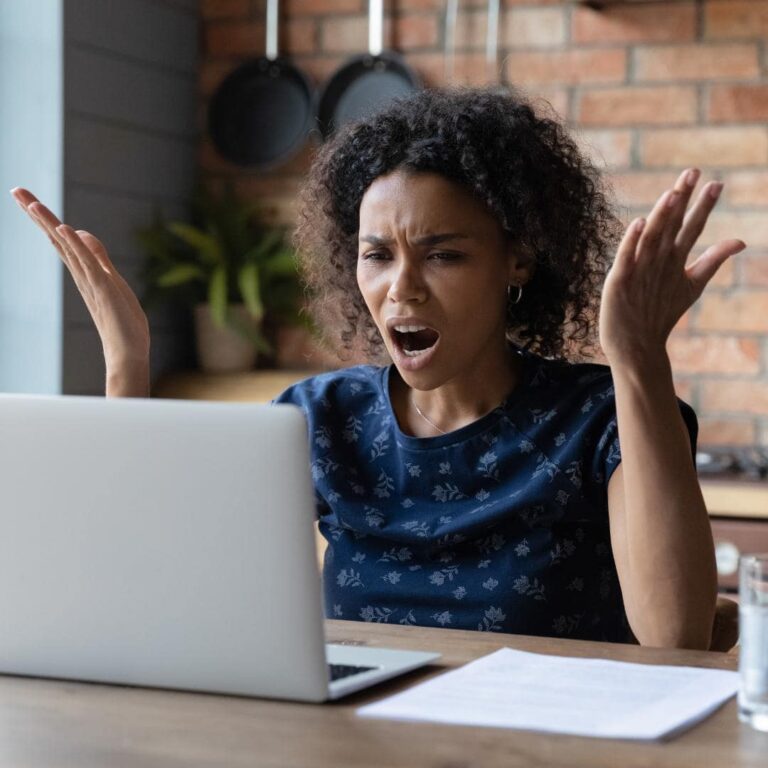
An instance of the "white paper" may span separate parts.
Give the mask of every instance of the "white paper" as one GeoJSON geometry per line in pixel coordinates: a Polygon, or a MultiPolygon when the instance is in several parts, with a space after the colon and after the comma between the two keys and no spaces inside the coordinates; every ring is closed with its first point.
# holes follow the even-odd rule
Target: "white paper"
{"type": "Polygon", "coordinates": [[[535,654],[505,648],[393,696],[358,709],[358,714],[365,717],[379,717],[442,723],[515,728],[597,737],[637,739],[658,739],[700,721],[737,692],[738,672],[674,666],[663,666],[535,654]]]}

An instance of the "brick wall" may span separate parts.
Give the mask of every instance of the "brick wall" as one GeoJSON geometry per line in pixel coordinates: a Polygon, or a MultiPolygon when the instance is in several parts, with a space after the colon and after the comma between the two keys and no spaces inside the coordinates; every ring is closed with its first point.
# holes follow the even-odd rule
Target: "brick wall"
{"type": "MultiPolygon", "coordinates": [[[[669,344],[680,395],[693,404],[700,416],[702,444],[768,444],[768,127],[768,0],[683,0],[610,5],[598,11],[562,0],[505,0],[502,8],[499,60],[502,79],[545,97],[578,134],[586,149],[611,178],[622,215],[628,219],[646,210],[685,165],[698,164],[708,177],[725,180],[724,196],[702,238],[702,247],[721,237],[742,237],[750,248],[723,267],[697,305],[681,322],[669,344]]],[[[367,42],[366,0],[283,0],[281,45],[319,84],[348,56],[363,50],[367,42]]],[[[200,81],[202,118],[207,100],[223,76],[245,58],[264,52],[264,0],[202,0],[204,41],[200,81]]],[[[386,44],[400,50],[431,86],[444,83],[443,30],[445,0],[390,0],[386,44]]],[[[232,178],[243,195],[262,198],[271,220],[291,224],[295,191],[311,157],[311,146],[276,172],[259,175],[243,172],[222,161],[205,138],[200,149],[200,165],[210,181],[232,178]]],[[[487,83],[493,76],[484,59],[485,0],[461,0],[453,82],[487,83]]]]}

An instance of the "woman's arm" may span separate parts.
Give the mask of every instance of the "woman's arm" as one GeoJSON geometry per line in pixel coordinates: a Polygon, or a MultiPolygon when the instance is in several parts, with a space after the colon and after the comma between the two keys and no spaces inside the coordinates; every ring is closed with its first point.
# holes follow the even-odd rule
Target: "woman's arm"
{"type": "Polygon", "coordinates": [[[688,215],[686,209],[699,175],[693,168],[682,174],[675,187],[661,198],[646,222],[636,220],[627,230],[605,284],[600,315],[600,340],[613,373],[622,461],[609,482],[608,497],[612,545],[630,625],[641,644],[701,648],[709,647],[716,599],[716,570],[710,525],[691,454],[689,437],[676,400],[666,342],[672,329],[699,296],[722,263],[745,247],[739,239],[716,243],[688,267],[685,262],[719,196],[722,184],[707,183],[688,215]]]}
{"type": "Polygon", "coordinates": [[[613,369],[622,462],[611,477],[608,488],[611,540],[626,609],[632,631],[642,645],[705,649],[709,647],[716,597],[717,577],[711,528],[691,455],[690,439],[674,392],[670,365],[666,357],[632,367],[613,369]]]}
{"type": "Polygon", "coordinates": [[[70,273],[93,319],[102,343],[106,369],[106,396],[111,397],[148,397],[150,392],[149,377],[149,358],[150,338],[147,318],[138,300],[131,289],[113,265],[103,244],[90,233],[63,225],[54,214],[27,190],[16,188],[11,193],[18,204],[46,234],[70,273]]]}

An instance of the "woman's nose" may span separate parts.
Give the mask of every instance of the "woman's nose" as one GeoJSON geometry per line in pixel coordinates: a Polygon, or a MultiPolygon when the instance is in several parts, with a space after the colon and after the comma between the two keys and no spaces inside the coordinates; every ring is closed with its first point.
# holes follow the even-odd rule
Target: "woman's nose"
{"type": "Polygon", "coordinates": [[[399,303],[411,301],[422,302],[426,299],[427,291],[419,269],[406,263],[402,263],[397,269],[387,293],[387,297],[394,303],[399,303]]]}

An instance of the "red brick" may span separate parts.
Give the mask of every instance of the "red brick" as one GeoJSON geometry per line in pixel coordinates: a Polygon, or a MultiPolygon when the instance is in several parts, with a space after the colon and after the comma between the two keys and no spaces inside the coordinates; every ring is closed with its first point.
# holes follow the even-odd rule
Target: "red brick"
{"type": "Polygon", "coordinates": [[[678,373],[704,374],[708,373],[729,374],[757,374],[760,370],[760,359],[761,351],[759,341],[736,337],[700,336],[684,336],[678,335],[670,338],[667,347],[673,368],[678,373]]]}
{"type": "Polygon", "coordinates": [[[677,180],[678,172],[651,172],[639,171],[630,173],[614,174],[609,178],[620,205],[633,209],[643,209],[643,213],[654,205],[664,191],[672,187],[677,180]]]}
{"type": "Polygon", "coordinates": [[[203,19],[241,18],[248,16],[250,9],[250,0],[202,0],[201,5],[201,12],[203,19]]]}
{"type": "Polygon", "coordinates": [[[429,48],[436,47],[440,35],[437,16],[433,14],[403,14],[396,18],[393,31],[388,37],[385,30],[385,47],[393,47],[399,50],[408,50],[429,48]]]}
{"type": "MultiPolygon", "coordinates": [[[[522,5],[529,6],[545,6],[562,5],[564,0],[503,0],[502,6],[507,7],[513,7],[522,5]]],[[[487,0],[483,0],[481,1],[487,4],[487,0]]]]}
{"type": "Polygon", "coordinates": [[[530,90],[522,89],[523,94],[528,98],[538,114],[545,117],[558,120],[560,122],[569,119],[570,113],[570,108],[569,104],[570,100],[567,88],[556,87],[538,87],[530,90]]]}
{"type": "Polygon", "coordinates": [[[237,23],[227,22],[214,22],[205,25],[205,51],[211,56],[240,56],[245,57],[263,55],[265,50],[265,26],[260,22],[237,23]]]}
{"type": "Polygon", "coordinates": [[[487,14],[483,11],[476,11],[474,12],[460,12],[457,16],[457,20],[455,30],[455,42],[456,50],[484,50],[486,42],[487,14]]]}
{"type": "Polygon", "coordinates": [[[652,46],[638,47],[634,53],[634,76],[637,81],[704,81],[743,78],[754,78],[760,75],[759,52],[757,44],[699,44],[692,45],[652,46]]]}
{"type": "Polygon", "coordinates": [[[682,3],[654,3],[648,6],[638,6],[609,5],[598,10],[585,7],[574,7],[572,18],[572,39],[575,43],[586,44],[613,42],[628,43],[650,41],[687,41],[696,39],[696,9],[693,1],[682,3]]]}
{"type": "Polygon", "coordinates": [[[675,376],[674,385],[677,396],[681,399],[690,404],[694,399],[694,383],[689,379],[675,376]]]}
{"type": "MultiPolygon", "coordinates": [[[[385,21],[384,30],[384,48],[394,48],[405,51],[415,49],[435,47],[439,39],[439,28],[436,14],[403,14],[393,19],[388,17],[385,21]]],[[[364,17],[327,17],[322,20],[322,49],[326,52],[362,53],[368,50],[368,20],[364,17]]]]}
{"type": "Polygon", "coordinates": [[[545,8],[539,9],[531,8],[510,10],[502,17],[501,40],[504,46],[518,48],[545,48],[561,46],[566,42],[566,25],[565,8],[545,8]]]}
{"type": "Polygon", "coordinates": [[[765,163],[768,159],[768,131],[763,128],[698,128],[647,130],[640,135],[640,155],[645,166],[654,167],[699,165],[704,166],[733,167],[765,163]]]}
{"type": "MultiPolygon", "coordinates": [[[[408,0],[407,5],[409,10],[413,11],[418,10],[431,10],[443,13],[445,8],[445,0],[408,0]]],[[[460,5],[460,10],[471,8],[486,9],[488,4],[487,0],[461,0],[460,5]]],[[[401,3],[400,6],[403,7],[406,3],[401,3]]],[[[561,0],[556,1],[561,3],[561,0]]]]}
{"type": "Polygon", "coordinates": [[[742,290],[725,293],[706,291],[699,300],[698,312],[695,321],[695,327],[699,330],[708,330],[753,333],[765,333],[768,329],[768,291],[742,289],[742,290]]]}
{"type": "Polygon", "coordinates": [[[723,445],[744,446],[756,444],[756,426],[754,421],[741,418],[721,419],[700,416],[699,425],[698,444],[702,446],[718,446],[723,445]]]}
{"type": "Polygon", "coordinates": [[[725,182],[724,195],[729,205],[734,206],[753,208],[759,206],[768,206],[768,170],[760,170],[756,171],[740,171],[729,174],[724,177],[725,182]]]}
{"type": "Polygon", "coordinates": [[[242,63],[242,59],[206,59],[201,64],[198,71],[198,85],[201,97],[209,97],[216,89],[225,77],[242,63]]]}
{"type": "Polygon", "coordinates": [[[324,83],[332,76],[335,71],[341,67],[346,60],[346,57],[342,55],[334,56],[305,56],[299,55],[293,58],[294,63],[312,79],[316,83],[320,85],[324,83]]]}
{"type": "Polygon", "coordinates": [[[289,20],[287,23],[282,25],[281,39],[281,53],[288,55],[312,53],[317,49],[318,37],[318,33],[317,26],[314,20],[303,19],[289,20]]]}
{"type": "MultiPolygon", "coordinates": [[[[564,9],[547,8],[521,8],[512,10],[504,14],[501,20],[499,42],[500,48],[533,49],[559,47],[566,43],[566,26],[564,9]]],[[[486,42],[488,17],[485,10],[459,12],[456,27],[456,50],[468,49],[473,50],[485,50],[486,42]]]]}
{"type": "MultiPolygon", "coordinates": [[[[493,81],[492,75],[489,71],[484,54],[476,53],[459,53],[454,58],[454,69],[451,84],[458,85],[483,85],[493,81]]],[[[428,86],[438,86],[446,83],[445,70],[445,59],[442,54],[430,53],[417,53],[408,55],[408,63],[421,75],[428,86]]]]}
{"type": "Polygon", "coordinates": [[[367,8],[366,0],[284,0],[280,4],[282,13],[293,16],[302,17],[319,14],[364,13],[367,8]]]}
{"type": "Polygon", "coordinates": [[[595,126],[633,126],[647,124],[686,125],[697,121],[697,93],[694,88],[681,86],[653,87],[623,87],[617,88],[595,89],[586,89],[581,92],[576,109],[576,118],[582,125],[595,126]]]}
{"type": "Polygon", "coordinates": [[[340,52],[350,53],[365,52],[368,47],[368,25],[365,18],[355,17],[343,17],[330,17],[322,21],[321,32],[321,49],[325,52],[333,53],[340,52]]]}
{"type": "Polygon", "coordinates": [[[586,130],[575,133],[574,137],[584,153],[599,168],[614,168],[630,166],[632,137],[630,130],[586,130]]]}
{"type": "Polygon", "coordinates": [[[757,380],[717,380],[715,381],[703,381],[700,386],[701,396],[700,403],[703,410],[709,412],[768,415],[768,382],[757,380]]]}
{"type": "Polygon", "coordinates": [[[737,38],[763,38],[768,36],[768,5],[762,0],[711,0],[705,5],[704,16],[705,36],[710,39],[737,38]]]}
{"type": "Polygon", "coordinates": [[[627,66],[627,55],[625,50],[620,48],[592,49],[572,50],[561,52],[518,52],[510,54],[505,61],[505,70],[507,79],[510,83],[521,84],[549,84],[616,83],[625,81],[627,66]]]}
{"type": "Polygon", "coordinates": [[[741,270],[741,280],[743,285],[750,287],[768,287],[768,254],[764,253],[758,254],[751,253],[739,258],[739,262],[741,270]]]}
{"type": "Polygon", "coordinates": [[[768,119],[768,85],[720,85],[711,87],[708,114],[709,122],[737,122],[764,121],[768,119]]]}
{"type": "MultiPolygon", "coordinates": [[[[716,210],[711,215],[700,238],[700,243],[708,245],[726,239],[736,238],[744,240],[751,247],[768,246],[768,215],[764,213],[744,212],[729,212],[716,210]]],[[[768,314],[768,307],[765,308],[768,314]]]]}

